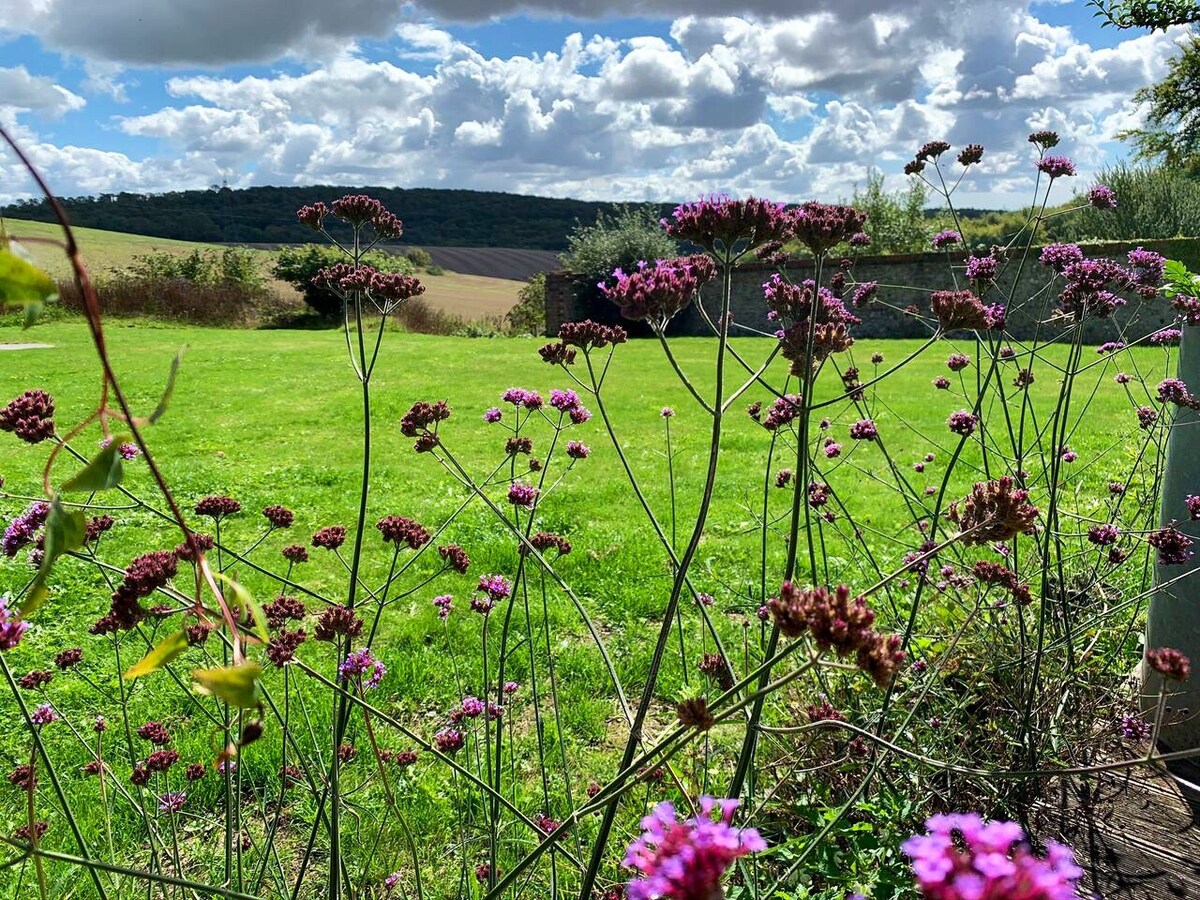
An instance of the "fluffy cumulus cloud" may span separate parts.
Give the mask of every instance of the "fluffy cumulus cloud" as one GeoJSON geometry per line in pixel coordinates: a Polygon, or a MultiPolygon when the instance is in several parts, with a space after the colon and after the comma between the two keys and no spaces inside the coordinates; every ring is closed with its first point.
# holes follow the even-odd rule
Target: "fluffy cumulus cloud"
{"type": "MultiPolygon", "coordinates": [[[[91,157],[88,179],[70,174],[81,148],[56,148],[29,132],[39,153],[79,189],[142,186],[169,172],[173,187],[206,185],[220,172],[241,183],[337,183],[449,186],[600,198],[677,199],[708,191],[759,192],[790,199],[846,197],[874,165],[900,183],[903,164],[921,143],[933,138],[985,144],[988,154],[968,188],[982,202],[1024,202],[1031,162],[1025,136],[1033,128],[1056,127],[1084,166],[1102,165],[1117,131],[1136,120],[1128,99],[1134,90],[1161,77],[1180,34],[1130,35],[1112,48],[1093,48],[1067,29],[1038,20],[1038,7],[1002,0],[846,0],[838,4],[749,0],[730,16],[718,2],[538,0],[504,3],[456,0],[253,3],[201,0],[147,5],[136,0],[114,0],[103,9],[87,0],[0,0],[0,20],[11,33],[32,33],[45,45],[78,56],[120,89],[122,65],[164,84],[171,103],[113,118],[106,125],[160,149],[147,158],[91,157]],[[503,56],[485,55],[456,36],[456,24],[518,11],[592,19],[557,47],[503,56]],[[674,16],[658,33],[618,40],[605,35],[604,15],[674,16]],[[287,69],[233,77],[222,71],[229,61],[274,61],[290,59],[287,69]],[[161,69],[184,64],[208,73],[171,76],[161,69]]],[[[82,98],[24,70],[0,69],[0,113],[61,115],[82,105],[82,98]]]]}

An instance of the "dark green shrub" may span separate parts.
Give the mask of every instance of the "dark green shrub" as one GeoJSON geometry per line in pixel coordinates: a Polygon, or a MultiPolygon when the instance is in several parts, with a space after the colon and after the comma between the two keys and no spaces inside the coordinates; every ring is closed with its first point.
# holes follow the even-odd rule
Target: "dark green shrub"
{"type": "Polygon", "coordinates": [[[545,273],[537,273],[531,277],[518,293],[518,301],[505,316],[507,327],[511,332],[520,334],[539,335],[543,333],[545,328],[545,305],[546,277],[545,273]]]}
{"type": "MultiPolygon", "coordinates": [[[[324,245],[309,244],[298,247],[283,248],[279,252],[272,270],[275,277],[292,285],[303,294],[305,302],[319,315],[325,318],[338,318],[342,313],[342,300],[330,291],[314,286],[312,280],[321,269],[345,261],[345,256],[337,248],[324,245]]],[[[414,274],[414,264],[404,257],[372,250],[363,256],[362,262],[382,272],[408,274],[414,274]]]]}

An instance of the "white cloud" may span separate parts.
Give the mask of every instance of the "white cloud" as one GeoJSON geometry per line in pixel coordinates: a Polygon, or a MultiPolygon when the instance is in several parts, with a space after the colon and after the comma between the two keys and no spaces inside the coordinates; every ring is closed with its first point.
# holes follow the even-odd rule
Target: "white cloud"
{"type": "Polygon", "coordinates": [[[85,100],[47,77],[31,75],[23,66],[10,68],[0,67],[0,108],[7,108],[14,112],[34,112],[46,118],[56,118],[68,112],[85,107],[85,100]]]}
{"type": "MultiPolygon", "coordinates": [[[[1128,95],[1161,75],[1179,33],[1131,36],[1112,48],[1094,48],[1009,0],[844,0],[841,4],[749,2],[758,16],[718,14],[716,0],[703,0],[671,24],[667,35],[627,39],[573,34],[552,52],[487,57],[455,37],[453,25],[416,20],[400,0],[364,0],[338,5],[296,0],[280,23],[260,11],[238,20],[240,33],[210,53],[214,64],[249,52],[268,60],[304,47],[325,49],[300,72],[235,77],[212,74],[167,79],[170,106],[114,120],[120,130],[173,148],[175,187],[231,169],[246,183],[324,183],[434,185],[610,199],[676,199],[714,190],[766,193],[790,200],[847,196],[874,165],[897,178],[905,160],[927,139],[984,144],[987,155],[963,190],[1020,204],[1032,180],[1028,130],[1055,126],[1085,171],[1103,163],[1115,133],[1137,119],[1128,95]],[[393,49],[364,53],[357,39],[387,32],[393,49]]],[[[181,34],[176,12],[157,12],[122,37],[63,30],[60,18],[84,0],[36,0],[45,13],[39,34],[75,51],[124,60],[181,62],[210,42],[215,13],[204,13],[181,34]],[[125,44],[171,31],[157,49],[127,50],[125,44]]],[[[87,183],[153,182],[154,159],[132,160],[119,156],[90,158],[87,183]]],[[[514,7],[461,0],[427,0],[425,6],[450,19],[503,13],[514,7]]],[[[588,8],[587,15],[676,7],[629,1],[588,8]]],[[[572,12],[574,0],[523,4],[523,9],[547,14],[572,12]]],[[[33,28],[28,18],[13,17],[11,28],[33,28]]],[[[182,11],[201,0],[176,0],[182,11]]],[[[231,3],[204,4],[230,12],[231,3]]],[[[114,0],[122,10],[135,0],[114,0]]]]}

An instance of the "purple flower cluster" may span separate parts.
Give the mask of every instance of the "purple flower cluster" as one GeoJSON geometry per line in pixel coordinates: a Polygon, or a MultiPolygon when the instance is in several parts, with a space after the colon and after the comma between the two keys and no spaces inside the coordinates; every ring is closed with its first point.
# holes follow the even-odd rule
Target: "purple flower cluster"
{"type": "Polygon", "coordinates": [[[55,407],[52,397],[43,390],[26,390],[0,410],[0,431],[11,432],[27,443],[36,444],[53,436],[55,431],[53,416],[55,407]]]}
{"type": "Polygon", "coordinates": [[[643,834],[629,846],[623,865],[640,873],[628,885],[627,900],[696,900],[721,896],[720,881],[727,869],[740,857],[766,849],[767,845],[755,829],[739,829],[732,826],[733,814],[738,804],[737,800],[719,800],[706,796],[700,798],[700,813],[697,817],[679,822],[671,802],[658,803],[651,814],[642,819],[643,834]],[[714,820],[713,813],[719,809],[719,817],[714,820]]]}
{"type": "Polygon", "coordinates": [[[37,530],[44,525],[49,515],[50,505],[42,500],[33,503],[21,514],[14,519],[6,529],[1,544],[4,555],[10,558],[14,557],[21,548],[35,540],[37,530]]]}
{"type": "Polygon", "coordinates": [[[849,435],[853,440],[866,440],[873,441],[878,438],[878,430],[873,420],[869,419],[864,419],[856,422],[850,426],[849,435]]]}
{"type": "Polygon", "coordinates": [[[388,516],[379,520],[376,525],[384,542],[393,544],[398,548],[402,545],[406,545],[411,549],[418,549],[430,540],[429,532],[421,525],[415,521],[403,516],[388,516]]]}
{"type": "Polygon", "coordinates": [[[645,321],[656,327],[663,327],[673,317],[689,305],[699,292],[701,287],[716,275],[716,266],[709,256],[701,254],[677,259],[660,259],[651,264],[643,260],[639,262],[634,272],[628,273],[619,268],[612,273],[610,285],[608,280],[598,283],[600,293],[616,305],[623,317],[637,321],[645,321]]]}
{"type": "Polygon", "coordinates": [[[925,823],[929,834],[913,836],[901,848],[911,859],[917,885],[926,900],[1075,900],[1075,884],[1083,875],[1068,847],[1048,841],[1045,859],[1036,857],[1029,848],[1024,831],[1014,822],[986,822],[977,814],[934,815],[925,823]]]}
{"type": "Polygon", "coordinates": [[[523,508],[532,509],[535,503],[539,493],[539,489],[531,485],[520,482],[515,482],[510,485],[507,496],[508,500],[512,505],[523,508]]]}
{"type": "Polygon", "coordinates": [[[968,411],[963,410],[952,413],[948,418],[947,427],[951,432],[964,437],[971,435],[977,426],[978,422],[978,418],[968,411]]]}
{"type": "Polygon", "coordinates": [[[346,658],[338,667],[338,677],[340,681],[347,681],[360,679],[365,675],[366,679],[362,682],[364,689],[373,689],[378,687],[386,673],[386,667],[382,662],[375,658],[368,647],[359,650],[350,652],[346,658]]]}
{"type": "Polygon", "coordinates": [[[966,278],[975,281],[990,281],[995,279],[998,270],[999,260],[992,256],[980,257],[973,256],[968,259],[966,270],[966,278]]]}
{"type": "Polygon", "coordinates": [[[1075,164],[1068,157],[1055,155],[1048,155],[1041,158],[1036,164],[1038,170],[1048,175],[1051,180],[1065,176],[1070,177],[1076,174],[1075,164]]]}
{"type": "Polygon", "coordinates": [[[577,393],[573,390],[552,389],[550,393],[550,406],[569,417],[573,424],[582,424],[591,419],[591,413],[583,405],[577,393]]]}
{"type": "Polygon", "coordinates": [[[1193,543],[1192,539],[1170,524],[1147,535],[1147,543],[1158,550],[1158,564],[1163,565],[1180,565],[1185,563],[1195,554],[1190,549],[1193,543]]]}
{"type": "Polygon", "coordinates": [[[447,620],[449,615],[453,608],[452,603],[453,599],[452,595],[442,595],[433,598],[433,604],[437,610],[439,618],[443,621],[447,620]]]}
{"type": "Polygon", "coordinates": [[[1087,201],[1090,206],[1097,209],[1115,209],[1117,206],[1117,200],[1115,192],[1109,187],[1103,184],[1097,184],[1089,189],[1087,196],[1087,201]]]}
{"type": "Polygon", "coordinates": [[[930,308],[943,330],[948,331],[964,329],[971,330],[986,330],[1003,329],[1006,321],[1006,308],[1002,305],[996,304],[985,306],[977,296],[970,291],[936,291],[931,294],[930,308]]]}
{"type": "Polygon", "coordinates": [[[675,209],[670,219],[661,220],[664,229],[669,236],[679,240],[685,240],[710,250],[720,246],[730,248],[743,241],[753,248],[774,241],[784,241],[793,236],[793,217],[782,203],[777,203],[751,196],[743,200],[736,200],[724,195],[715,195],[690,203],[682,204],[675,209]]]}
{"type": "Polygon", "coordinates": [[[936,250],[938,250],[961,243],[962,239],[961,233],[953,229],[944,229],[936,234],[932,240],[932,247],[936,250]]]}

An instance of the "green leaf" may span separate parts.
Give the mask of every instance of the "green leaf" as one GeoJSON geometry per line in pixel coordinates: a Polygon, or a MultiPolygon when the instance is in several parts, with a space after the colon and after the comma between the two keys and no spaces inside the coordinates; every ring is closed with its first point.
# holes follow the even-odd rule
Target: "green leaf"
{"type": "Polygon", "coordinates": [[[67,510],[56,495],[51,501],[51,509],[44,527],[43,558],[37,574],[21,604],[22,616],[28,616],[42,606],[49,597],[47,582],[51,570],[56,560],[62,555],[83,545],[87,524],[86,515],[80,510],[67,510]]]}
{"type": "Polygon", "coordinates": [[[42,303],[57,297],[57,287],[52,277],[15,252],[10,245],[0,249],[0,304],[14,304],[42,303]]]}
{"type": "Polygon", "coordinates": [[[263,668],[257,663],[246,661],[236,665],[222,668],[193,670],[192,675],[195,688],[202,693],[216,698],[240,709],[247,709],[256,707],[260,704],[258,687],[263,668]]]}
{"type": "Polygon", "coordinates": [[[153,424],[157,422],[166,411],[174,392],[177,377],[185,350],[186,346],[178,351],[172,362],[167,384],[156,408],[150,416],[149,421],[153,424]]]}
{"type": "Polygon", "coordinates": [[[67,492],[77,491],[90,492],[101,491],[115,487],[120,484],[123,476],[123,462],[120,452],[121,445],[131,439],[129,435],[116,435],[84,468],[60,487],[60,491],[67,492]]]}
{"type": "Polygon", "coordinates": [[[167,636],[152,648],[142,659],[123,674],[123,678],[127,680],[135,679],[161,669],[180,655],[187,649],[188,641],[186,630],[181,630],[167,636]]]}
{"type": "Polygon", "coordinates": [[[254,633],[266,644],[270,640],[265,614],[261,606],[243,586],[225,573],[215,572],[214,577],[228,587],[224,595],[228,605],[231,598],[241,614],[248,613],[254,633]]]}

